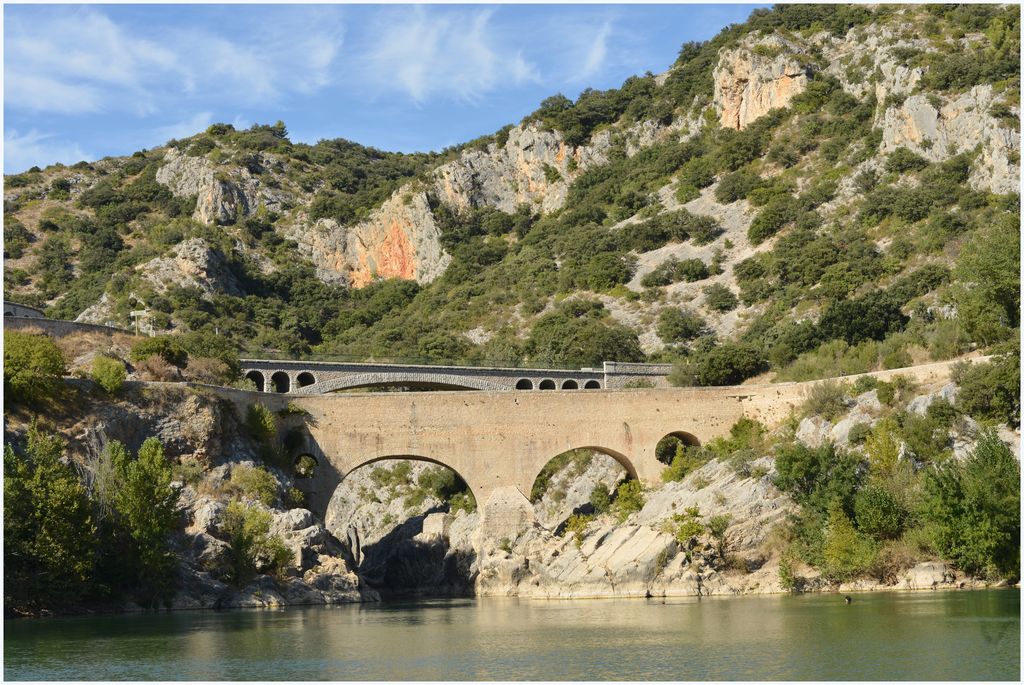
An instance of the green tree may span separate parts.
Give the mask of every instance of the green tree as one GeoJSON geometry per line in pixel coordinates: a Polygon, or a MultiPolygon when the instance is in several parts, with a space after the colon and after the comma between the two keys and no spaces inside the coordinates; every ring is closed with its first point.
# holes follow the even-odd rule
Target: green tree
{"type": "Polygon", "coordinates": [[[719,557],[723,559],[728,548],[728,542],[727,533],[732,521],[731,516],[727,514],[719,514],[708,519],[707,526],[708,531],[714,539],[716,544],[716,552],[719,557]]]}
{"type": "Polygon", "coordinates": [[[738,305],[738,299],[735,294],[724,285],[716,283],[703,288],[705,306],[715,311],[722,312],[726,312],[736,308],[738,305]]]}
{"type": "Polygon", "coordinates": [[[1020,467],[1011,450],[999,438],[994,430],[986,429],[982,433],[974,450],[963,463],[951,462],[929,472],[926,482],[926,516],[934,526],[936,547],[964,571],[992,578],[1005,577],[1015,579],[1019,577],[1020,557],[1020,467]]]}
{"type": "Polygon", "coordinates": [[[248,506],[238,500],[231,500],[225,511],[222,526],[229,539],[230,580],[238,586],[243,586],[258,572],[270,571],[274,573],[280,573],[290,560],[291,554],[278,537],[270,534],[271,514],[254,506],[248,506]]]}
{"type": "Polygon", "coordinates": [[[34,402],[53,394],[58,386],[61,378],[66,372],[65,361],[62,353],[50,337],[4,330],[4,389],[7,397],[15,401],[34,402]]]}
{"type": "Polygon", "coordinates": [[[65,445],[60,436],[43,434],[34,426],[29,430],[25,451],[18,451],[9,441],[4,447],[4,571],[5,599],[10,598],[15,606],[32,610],[65,606],[83,599],[92,589],[92,575],[95,564],[95,527],[87,493],[72,467],[61,462],[65,445]]]}
{"type": "Polygon", "coordinates": [[[1020,426],[1020,365],[1019,342],[1015,342],[1013,350],[1006,354],[995,357],[990,363],[972,364],[968,367],[955,369],[955,379],[961,387],[956,402],[959,410],[973,417],[1003,422],[1014,427],[1020,426]]]}
{"type": "Polygon", "coordinates": [[[1001,218],[990,225],[979,230],[961,251],[955,272],[959,282],[954,289],[954,296],[957,306],[958,317],[964,329],[974,340],[983,344],[990,344],[1009,337],[1010,330],[1020,324],[1020,211],[1001,218]]]}
{"type": "Polygon", "coordinates": [[[706,327],[705,321],[691,312],[676,308],[666,308],[660,312],[657,333],[662,340],[667,343],[673,343],[689,341],[701,335],[706,327]]]}
{"type": "Polygon", "coordinates": [[[907,513],[896,498],[886,489],[877,485],[867,485],[856,494],[854,504],[857,528],[862,532],[877,540],[895,539],[901,534],[907,513]]]}
{"type": "Polygon", "coordinates": [[[822,572],[827,579],[833,582],[842,582],[847,581],[867,571],[874,560],[875,548],[870,540],[857,531],[850,519],[838,502],[830,506],[828,525],[823,549],[824,561],[822,572]]]}
{"type": "Polygon", "coordinates": [[[828,442],[818,447],[810,447],[800,442],[779,447],[776,457],[776,469],[775,484],[782,490],[792,495],[797,502],[820,513],[826,512],[837,502],[847,513],[852,511],[853,497],[860,484],[862,477],[858,459],[849,453],[835,448],[833,444],[828,442]]]}
{"type": "Polygon", "coordinates": [[[132,542],[132,551],[138,563],[138,581],[141,597],[150,602],[169,598],[173,587],[175,561],[170,542],[170,534],[180,526],[179,496],[181,487],[171,485],[172,469],[165,457],[163,446],[159,440],[151,437],[144,441],[135,460],[126,463],[119,458],[114,466],[120,470],[120,485],[114,497],[115,507],[132,542]]]}

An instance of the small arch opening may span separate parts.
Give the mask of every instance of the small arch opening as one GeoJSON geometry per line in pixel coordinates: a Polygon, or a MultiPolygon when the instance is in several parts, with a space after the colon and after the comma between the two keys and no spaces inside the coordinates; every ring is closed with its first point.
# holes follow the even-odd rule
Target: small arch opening
{"type": "Polygon", "coordinates": [[[676,458],[684,458],[690,453],[700,448],[700,441],[690,433],[680,431],[667,434],[656,444],[655,455],[659,462],[671,466],[676,458]]]}
{"type": "Polygon", "coordinates": [[[574,380],[571,379],[563,381],[561,388],[566,389],[575,390],[579,388],[578,383],[574,380]]]}
{"type": "Polygon", "coordinates": [[[599,381],[595,380],[587,380],[584,386],[584,389],[601,389],[601,385],[599,381]]]}
{"type": "Polygon", "coordinates": [[[297,386],[301,388],[309,386],[315,384],[316,380],[313,374],[309,372],[301,372],[297,377],[297,386]]]}
{"type": "Polygon", "coordinates": [[[301,454],[293,461],[293,468],[296,478],[302,479],[306,479],[314,477],[317,468],[319,464],[314,456],[307,454],[301,454]]]}
{"type": "Polygon", "coordinates": [[[539,385],[539,389],[543,390],[547,390],[556,389],[556,385],[553,379],[544,379],[539,385]]]}
{"type": "Polygon", "coordinates": [[[255,384],[257,391],[262,392],[265,390],[265,382],[263,374],[260,371],[252,370],[246,373],[245,377],[255,384]]]}
{"type": "Polygon", "coordinates": [[[290,379],[287,373],[282,371],[277,371],[271,377],[271,385],[273,386],[274,392],[281,393],[288,393],[290,389],[290,379]]]}
{"type": "Polygon", "coordinates": [[[524,378],[519,380],[516,384],[515,388],[518,390],[533,390],[533,384],[531,380],[524,378]]]}

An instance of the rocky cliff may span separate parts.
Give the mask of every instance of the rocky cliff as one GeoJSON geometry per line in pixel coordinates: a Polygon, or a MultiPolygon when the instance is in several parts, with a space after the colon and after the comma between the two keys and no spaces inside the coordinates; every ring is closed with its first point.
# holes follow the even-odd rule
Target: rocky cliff
{"type": "Polygon", "coordinates": [[[714,72],[714,103],[721,126],[742,130],[752,122],[773,109],[786,107],[794,97],[804,91],[813,72],[807,61],[808,57],[800,46],[779,36],[771,36],[762,40],[747,43],[739,48],[722,52],[714,72]]]}

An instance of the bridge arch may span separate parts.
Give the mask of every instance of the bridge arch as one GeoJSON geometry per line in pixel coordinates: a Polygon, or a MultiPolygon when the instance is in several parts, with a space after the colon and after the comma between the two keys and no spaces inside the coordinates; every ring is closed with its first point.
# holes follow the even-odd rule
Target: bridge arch
{"type": "Polygon", "coordinates": [[[373,457],[361,460],[355,460],[352,466],[347,466],[337,485],[343,483],[348,476],[357,470],[382,461],[401,460],[415,461],[428,463],[443,467],[453,472],[466,485],[478,506],[483,503],[480,499],[481,489],[465,478],[458,468],[447,461],[418,454],[397,453],[373,457]]]}
{"type": "Polygon", "coordinates": [[[515,386],[517,390],[533,390],[533,384],[531,380],[527,378],[523,378],[518,380],[515,386]]]}
{"type": "Polygon", "coordinates": [[[428,374],[411,372],[368,373],[347,375],[340,378],[324,380],[300,387],[297,391],[302,394],[321,394],[359,388],[416,385],[437,389],[458,390],[506,390],[506,386],[484,379],[444,374],[428,374]]]}
{"type": "Polygon", "coordinates": [[[595,380],[588,380],[584,385],[584,389],[601,389],[601,385],[599,381],[595,380]]]}
{"type": "Polygon", "coordinates": [[[300,372],[296,379],[296,384],[298,388],[307,387],[316,383],[316,377],[310,372],[300,372]]]}
{"type": "Polygon", "coordinates": [[[533,491],[536,481],[551,461],[556,458],[571,452],[582,451],[598,452],[611,457],[623,467],[630,479],[639,479],[638,472],[630,459],[622,453],[612,449],[598,445],[585,445],[567,449],[558,454],[552,455],[542,463],[536,464],[531,470],[532,474],[528,483],[524,483],[527,489],[522,492],[528,496],[533,491]]]}
{"type": "Polygon", "coordinates": [[[274,392],[281,393],[288,393],[291,385],[291,380],[288,374],[283,371],[277,371],[271,375],[270,382],[270,386],[274,392]]]}
{"type": "Polygon", "coordinates": [[[698,438],[691,433],[684,431],[675,431],[667,434],[660,439],[655,448],[655,455],[658,461],[666,465],[671,464],[674,457],[679,446],[685,447],[699,447],[701,444],[698,438]]]}
{"type": "Polygon", "coordinates": [[[571,379],[567,379],[561,384],[561,389],[572,389],[574,390],[579,388],[577,381],[571,379]]]}
{"type": "Polygon", "coordinates": [[[254,383],[258,392],[263,392],[265,389],[265,378],[263,373],[257,370],[251,370],[245,374],[245,377],[254,383]]]}
{"type": "Polygon", "coordinates": [[[539,384],[538,388],[542,390],[551,390],[556,388],[555,380],[551,379],[544,379],[539,384]]]}

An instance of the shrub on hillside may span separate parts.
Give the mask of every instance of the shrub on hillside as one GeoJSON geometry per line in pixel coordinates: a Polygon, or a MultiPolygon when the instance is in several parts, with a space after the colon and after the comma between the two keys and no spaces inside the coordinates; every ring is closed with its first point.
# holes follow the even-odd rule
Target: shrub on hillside
{"type": "Polygon", "coordinates": [[[11,331],[4,331],[4,389],[10,399],[16,401],[34,402],[50,396],[58,387],[61,377],[66,373],[65,360],[60,350],[51,338],[45,335],[37,335],[11,331]]]}
{"type": "Polygon", "coordinates": [[[704,305],[715,311],[722,312],[726,312],[736,308],[738,305],[738,299],[727,286],[717,283],[703,287],[704,305]]]}
{"type": "Polygon", "coordinates": [[[831,421],[835,419],[846,411],[847,405],[846,386],[835,381],[827,380],[812,385],[803,406],[804,414],[808,416],[821,416],[831,421]]]}
{"type": "Polygon", "coordinates": [[[563,535],[572,534],[577,548],[581,547],[583,540],[584,540],[587,528],[594,518],[592,515],[578,514],[572,514],[566,523],[563,531],[563,535]]]}
{"type": "Polygon", "coordinates": [[[120,391],[126,378],[126,372],[125,365],[119,360],[103,355],[99,355],[94,358],[91,371],[91,378],[109,394],[114,395],[120,391]]]}
{"type": "Polygon", "coordinates": [[[724,204],[728,204],[744,198],[752,191],[761,185],[762,180],[757,174],[747,170],[740,170],[724,176],[715,190],[715,196],[717,201],[724,204]]]}
{"type": "Polygon", "coordinates": [[[691,357],[675,365],[667,380],[676,385],[691,385],[708,386],[736,384],[767,369],[766,361],[760,351],[749,345],[738,343],[725,343],[695,354],[691,357]]]}
{"type": "Polygon", "coordinates": [[[797,218],[798,206],[796,199],[789,194],[775,196],[769,201],[752,221],[748,231],[748,239],[755,245],[759,244],[780,231],[783,227],[797,218]]]}
{"type": "Polygon", "coordinates": [[[904,147],[899,147],[891,152],[887,158],[885,164],[886,171],[893,173],[901,174],[910,171],[916,171],[924,168],[928,166],[928,161],[915,153],[904,147]]]}
{"type": "Polygon", "coordinates": [[[259,501],[267,506],[273,506],[277,499],[278,489],[277,479],[265,468],[240,465],[234,467],[231,471],[230,483],[236,487],[246,496],[259,501]]]}
{"type": "Polygon", "coordinates": [[[130,361],[139,362],[147,359],[155,355],[160,357],[170,364],[179,367],[185,366],[189,354],[182,347],[179,340],[172,336],[156,336],[148,338],[144,338],[133,344],[130,353],[130,361]]]}
{"type": "Polygon", "coordinates": [[[904,523],[908,515],[899,502],[888,490],[877,485],[869,485],[858,492],[854,501],[857,529],[877,540],[885,540],[898,538],[902,531],[904,523]]]}
{"type": "Polygon", "coordinates": [[[619,485],[617,489],[615,499],[610,509],[620,523],[624,521],[632,514],[639,511],[643,508],[645,501],[642,483],[637,480],[629,480],[619,485]]]}
{"type": "Polygon", "coordinates": [[[269,512],[245,504],[238,500],[233,500],[226,508],[222,525],[229,542],[229,580],[239,587],[244,586],[256,573],[268,571],[280,575],[291,559],[291,553],[279,538],[270,534],[271,516],[269,512]]]}
{"type": "Polygon", "coordinates": [[[141,380],[165,382],[172,382],[181,380],[181,372],[179,368],[167,361],[159,355],[155,354],[151,356],[135,363],[134,368],[136,373],[141,380]]]}
{"type": "Polygon", "coordinates": [[[1020,426],[1020,362],[1018,353],[999,356],[989,363],[973,364],[954,368],[954,379],[961,387],[956,400],[958,409],[964,413],[977,418],[1003,422],[1014,427],[1020,426]]]}
{"type": "Polygon", "coordinates": [[[666,308],[660,313],[657,331],[659,337],[667,344],[685,342],[696,338],[703,334],[706,328],[706,322],[700,317],[688,311],[677,308],[666,308]]]}
{"type": "Polygon", "coordinates": [[[829,519],[823,549],[823,564],[822,571],[825,578],[833,582],[845,582],[869,570],[874,562],[876,549],[871,540],[859,532],[840,506],[832,506],[829,511],[829,519]]]}
{"type": "Polygon", "coordinates": [[[223,360],[207,357],[190,357],[186,366],[182,372],[186,380],[213,385],[229,385],[233,379],[233,375],[228,365],[223,360]]]}
{"type": "Polygon", "coordinates": [[[594,509],[595,513],[602,514],[609,510],[611,503],[611,493],[606,483],[600,482],[592,490],[589,499],[590,504],[594,509]]]}

